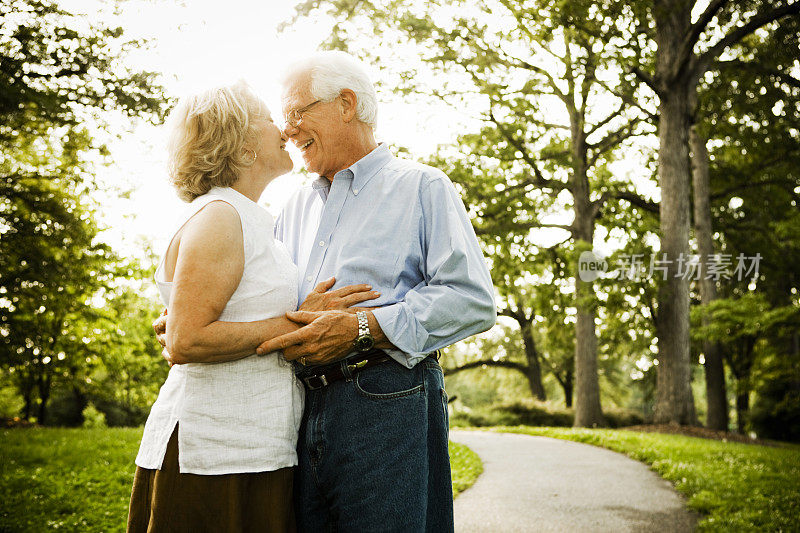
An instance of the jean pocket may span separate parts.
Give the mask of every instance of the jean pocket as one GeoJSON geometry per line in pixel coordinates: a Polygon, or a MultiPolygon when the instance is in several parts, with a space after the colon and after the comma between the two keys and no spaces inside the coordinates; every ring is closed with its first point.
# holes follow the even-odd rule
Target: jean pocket
{"type": "Polygon", "coordinates": [[[409,369],[394,361],[390,361],[362,371],[355,375],[354,383],[357,392],[363,396],[374,399],[393,399],[418,394],[424,391],[424,383],[422,374],[418,368],[409,369]]]}

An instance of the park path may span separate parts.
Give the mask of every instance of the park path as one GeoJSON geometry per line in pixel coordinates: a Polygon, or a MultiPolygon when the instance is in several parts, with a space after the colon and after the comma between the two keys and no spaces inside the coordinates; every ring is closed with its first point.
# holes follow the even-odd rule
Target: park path
{"type": "Polygon", "coordinates": [[[681,496],[665,481],[645,465],[616,452],[585,444],[543,437],[493,432],[452,430],[450,440],[467,445],[482,459],[484,471],[474,485],[454,500],[456,533],[489,532],[688,532],[694,529],[697,517],[687,510],[681,496]]]}

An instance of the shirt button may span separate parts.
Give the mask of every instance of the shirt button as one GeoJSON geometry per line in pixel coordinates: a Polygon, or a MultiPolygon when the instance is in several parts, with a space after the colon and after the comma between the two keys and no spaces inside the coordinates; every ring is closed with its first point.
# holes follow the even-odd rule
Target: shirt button
{"type": "Polygon", "coordinates": [[[359,191],[359,189],[354,189],[353,191],[354,195],[358,195],[359,191]]]}
{"type": "Polygon", "coordinates": [[[305,279],[310,282],[313,280],[313,277],[311,276],[309,276],[305,279]]]}
{"type": "Polygon", "coordinates": [[[320,245],[321,247],[325,245],[325,242],[324,241],[320,241],[319,243],[319,247],[320,245]]]}

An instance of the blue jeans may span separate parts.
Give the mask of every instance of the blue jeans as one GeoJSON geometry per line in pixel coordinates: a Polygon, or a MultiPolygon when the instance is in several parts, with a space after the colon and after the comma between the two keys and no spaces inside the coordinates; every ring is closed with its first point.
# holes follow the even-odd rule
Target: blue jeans
{"type": "Polygon", "coordinates": [[[435,358],[431,355],[410,370],[392,360],[363,370],[318,390],[308,390],[298,444],[299,464],[295,481],[295,505],[298,530],[308,532],[336,531],[349,532],[453,532],[452,486],[448,450],[448,426],[447,403],[442,370],[435,358]]]}

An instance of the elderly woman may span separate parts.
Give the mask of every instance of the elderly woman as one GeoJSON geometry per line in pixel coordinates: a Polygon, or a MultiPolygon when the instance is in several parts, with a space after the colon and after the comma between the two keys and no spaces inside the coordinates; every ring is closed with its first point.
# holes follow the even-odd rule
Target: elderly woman
{"type": "MultiPolygon", "coordinates": [[[[214,89],[184,100],[173,113],[170,146],[170,177],[181,198],[191,203],[157,270],[156,281],[167,310],[167,351],[173,364],[146,423],[138,456],[128,521],[128,531],[294,531],[292,504],[292,467],[297,464],[296,443],[303,405],[303,390],[289,364],[277,351],[261,356],[255,355],[258,344],[299,327],[283,316],[297,307],[297,269],[281,243],[273,239],[273,219],[257,202],[269,181],[292,170],[292,162],[285,148],[286,141],[263,102],[243,83],[214,89]]],[[[351,286],[324,304],[344,308],[377,296],[365,286],[351,286]]],[[[318,286],[317,297],[333,283],[318,286]]]]}

